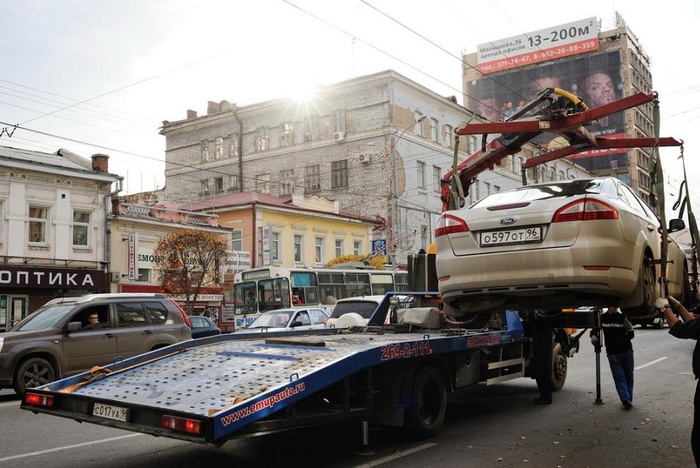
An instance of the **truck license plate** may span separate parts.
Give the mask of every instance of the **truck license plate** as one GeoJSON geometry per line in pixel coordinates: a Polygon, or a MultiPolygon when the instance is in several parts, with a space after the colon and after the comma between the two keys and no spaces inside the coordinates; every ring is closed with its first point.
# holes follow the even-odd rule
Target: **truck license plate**
{"type": "Polygon", "coordinates": [[[520,229],[492,231],[485,231],[480,234],[480,246],[484,247],[536,242],[542,242],[542,228],[538,226],[536,227],[532,227],[520,229]]]}
{"type": "Polygon", "coordinates": [[[130,409],[112,405],[108,405],[100,403],[95,403],[93,407],[92,415],[100,417],[120,421],[127,422],[129,414],[129,410],[130,409]]]}

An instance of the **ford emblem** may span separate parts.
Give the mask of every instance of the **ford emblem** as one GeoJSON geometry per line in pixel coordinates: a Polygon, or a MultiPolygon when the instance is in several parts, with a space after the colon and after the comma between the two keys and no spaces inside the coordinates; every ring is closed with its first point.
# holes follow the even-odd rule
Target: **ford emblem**
{"type": "Polygon", "coordinates": [[[505,217],[507,218],[503,218],[500,220],[500,224],[505,225],[511,225],[515,223],[516,221],[516,219],[512,217],[505,217]]]}

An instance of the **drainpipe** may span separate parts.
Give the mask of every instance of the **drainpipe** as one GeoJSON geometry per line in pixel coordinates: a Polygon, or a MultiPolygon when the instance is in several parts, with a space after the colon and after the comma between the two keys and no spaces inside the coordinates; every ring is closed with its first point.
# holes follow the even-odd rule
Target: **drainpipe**
{"type": "Polygon", "coordinates": [[[238,142],[237,146],[238,152],[238,186],[239,192],[243,192],[243,154],[242,150],[243,148],[242,129],[242,125],[241,121],[238,116],[238,108],[236,107],[233,112],[234,119],[238,125],[238,142]]]}

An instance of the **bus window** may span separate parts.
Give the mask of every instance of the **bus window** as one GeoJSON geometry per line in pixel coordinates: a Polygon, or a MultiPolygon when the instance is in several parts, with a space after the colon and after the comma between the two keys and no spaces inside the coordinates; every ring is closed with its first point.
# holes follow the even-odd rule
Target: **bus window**
{"type": "Polygon", "coordinates": [[[273,278],[258,281],[258,299],[260,312],[282,308],[287,308],[291,307],[291,296],[288,278],[273,278]]]}
{"type": "Polygon", "coordinates": [[[368,273],[345,273],[346,289],[348,296],[353,296],[372,295],[368,273]]]}
{"type": "Polygon", "coordinates": [[[397,272],[396,274],[395,272],[395,291],[408,291],[408,275],[405,271],[401,273],[397,272]]]}
{"type": "Polygon", "coordinates": [[[248,282],[245,282],[234,285],[234,300],[235,314],[245,314],[257,312],[258,308],[256,289],[256,282],[252,281],[248,282]]]}
{"type": "Polygon", "coordinates": [[[318,304],[317,278],[315,272],[291,272],[290,275],[292,290],[292,294],[297,297],[299,305],[310,304],[318,304]]]}

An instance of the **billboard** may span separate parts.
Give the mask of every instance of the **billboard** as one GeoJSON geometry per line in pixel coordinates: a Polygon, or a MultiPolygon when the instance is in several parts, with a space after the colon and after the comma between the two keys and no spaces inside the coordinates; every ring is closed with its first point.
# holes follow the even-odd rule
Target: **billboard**
{"type": "MultiPolygon", "coordinates": [[[[532,65],[513,67],[491,73],[483,73],[476,67],[465,70],[465,81],[468,107],[492,122],[507,119],[519,110],[539,92],[546,88],[561,88],[579,97],[591,108],[619,99],[623,96],[624,85],[621,64],[621,53],[618,49],[604,52],[594,52],[576,55],[532,65]]],[[[627,166],[627,152],[623,149],[589,151],[568,157],[589,170],[621,169],[627,166]]],[[[599,119],[586,128],[595,135],[610,138],[620,138],[625,136],[624,112],[599,119]]],[[[546,133],[532,141],[546,149],[552,149],[557,145],[567,144],[555,135],[546,133]]],[[[481,60],[482,50],[477,55],[477,61],[481,60]]],[[[514,42],[512,38],[504,41],[514,42]]]]}

